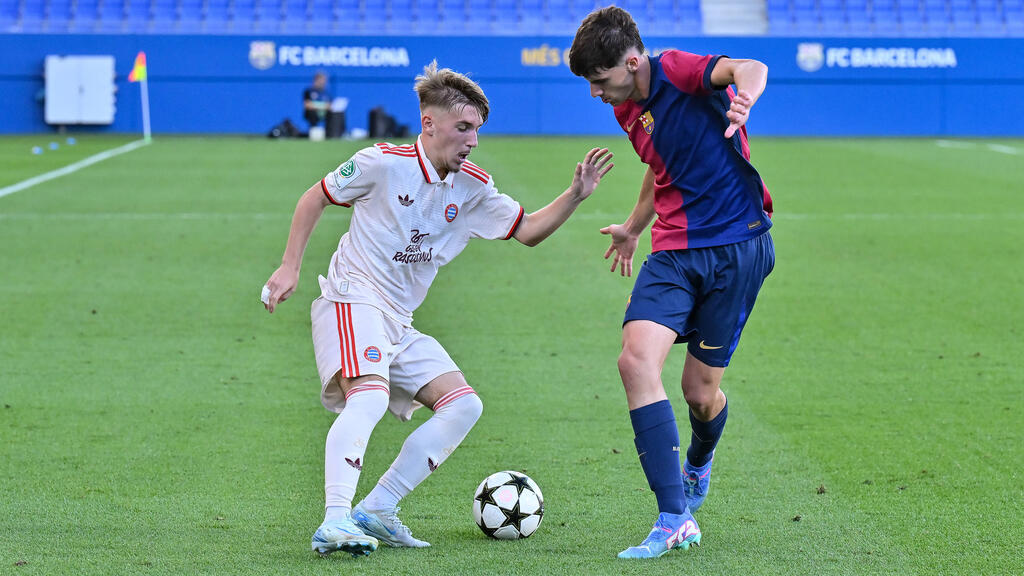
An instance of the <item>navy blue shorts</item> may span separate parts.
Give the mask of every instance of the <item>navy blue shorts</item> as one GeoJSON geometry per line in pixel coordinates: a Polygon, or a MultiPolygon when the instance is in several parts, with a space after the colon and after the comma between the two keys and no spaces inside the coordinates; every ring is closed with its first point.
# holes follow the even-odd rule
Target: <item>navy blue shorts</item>
{"type": "Polygon", "coordinates": [[[688,352],[709,366],[724,367],[728,365],[764,280],[774,268],[774,247],[770,234],[766,232],[758,237],[738,243],[714,247],[661,251],[650,254],[639,272],[625,315],[623,324],[636,320],[648,320],[668,327],[678,334],[677,343],[688,342],[688,352]]]}

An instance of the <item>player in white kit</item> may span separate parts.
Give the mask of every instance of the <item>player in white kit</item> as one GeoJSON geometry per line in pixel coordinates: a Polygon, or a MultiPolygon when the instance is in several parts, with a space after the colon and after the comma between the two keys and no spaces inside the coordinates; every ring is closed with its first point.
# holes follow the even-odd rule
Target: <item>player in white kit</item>
{"type": "Polygon", "coordinates": [[[422,130],[415,144],[397,146],[383,143],[363,149],[304,193],[296,207],[282,264],[267,281],[265,307],[271,312],[295,291],[306,244],[324,209],[331,204],[353,208],[349,231],[342,236],[326,277],[320,276],[321,296],[313,302],[311,310],[314,349],[322,386],[321,401],[327,409],[339,413],[327,436],[325,462],[326,515],[312,539],[312,549],[324,555],[341,549],[356,555],[370,554],[382,541],[392,546],[423,547],[430,544],[415,538],[397,516],[399,501],[436,469],[458,447],[482,413],[482,403],[440,343],[412,327],[412,313],[421,304],[439,268],[458,255],[472,238],[516,240],[531,247],[541,242],[563,224],[613,166],[608,149],[591,149],[576,167],[570,187],[544,208],[529,214],[513,199],[496,191],[492,177],[468,159],[489,112],[488,100],[475,81],[432,62],[416,80],[422,130]],[[371,492],[353,510],[352,503],[370,433],[387,410],[404,421],[420,406],[430,407],[435,414],[409,435],[396,459],[371,492]]]}

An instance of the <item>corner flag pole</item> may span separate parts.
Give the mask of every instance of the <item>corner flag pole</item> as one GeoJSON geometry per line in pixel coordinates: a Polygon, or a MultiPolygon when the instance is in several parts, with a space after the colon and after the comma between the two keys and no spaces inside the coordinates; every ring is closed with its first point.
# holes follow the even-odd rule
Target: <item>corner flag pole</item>
{"type": "Polygon", "coordinates": [[[151,141],[151,133],[149,111],[148,86],[148,80],[144,78],[141,82],[142,112],[144,136],[144,139],[147,143],[151,141]]]}
{"type": "Polygon", "coordinates": [[[148,85],[148,73],[145,53],[140,51],[136,57],[133,68],[128,77],[129,82],[140,82],[144,137],[144,142],[151,142],[151,134],[149,112],[148,85]]]}

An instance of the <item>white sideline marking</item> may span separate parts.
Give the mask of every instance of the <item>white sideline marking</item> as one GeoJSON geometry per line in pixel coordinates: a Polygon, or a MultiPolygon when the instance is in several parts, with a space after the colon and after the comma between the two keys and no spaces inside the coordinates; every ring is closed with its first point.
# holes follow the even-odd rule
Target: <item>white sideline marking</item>
{"type": "Polygon", "coordinates": [[[113,149],[101,152],[69,165],[28,179],[0,189],[0,198],[31,187],[75,172],[91,165],[138,148],[149,143],[145,140],[137,140],[113,149]]]}
{"type": "MultiPolygon", "coordinates": [[[[955,141],[941,139],[936,141],[936,145],[943,148],[954,149],[973,149],[977,148],[981,145],[973,142],[955,141]]],[[[995,152],[1012,155],[1019,155],[1022,151],[1016,147],[999,144],[984,144],[985,148],[995,152]]]]}
{"type": "Polygon", "coordinates": [[[987,147],[991,150],[1002,153],[1007,154],[1016,155],[1020,153],[1020,150],[1014,147],[1004,145],[996,144],[988,144],[987,147]]]}

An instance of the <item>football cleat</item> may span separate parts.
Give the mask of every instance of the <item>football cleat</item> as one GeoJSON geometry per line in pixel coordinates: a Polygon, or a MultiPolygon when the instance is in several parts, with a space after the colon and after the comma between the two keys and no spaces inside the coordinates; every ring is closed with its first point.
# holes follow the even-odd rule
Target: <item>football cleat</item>
{"type": "Polygon", "coordinates": [[[312,537],[312,549],[322,556],[326,556],[336,551],[345,551],[356,557],[368,555],[378,548],[378,541],[374,538],[365,534],[353,521],[350,515],[338,520],[325,520],[312,537]]]}
{"type": "Polygon", "coordinates": [[[699,546],[701,538],[701,532],[692,515],[688,511],[681,514],[661,513],[648,536],[640,545],[631,547],[618,554],[618,558],[633,559],[657,558],[664,555],[674,548],[688,549],[691,545],[699,546]]]}
{"type": "Polygon", "coordinates": [[[685,498],[690,511],[695,512],[700,508],[703,503],[708,492],[709,487],[711,470],[714,457],[714,452],[712,456],[704,466],[698,468],[690,465],[688,461],[684,461],[682,478],[685,498]]]}
{"type": "Polygon", "coordinates": [[[363,532],[393,547],[411,547],[418,548],[431,546],[428,542],[418,540],[411,535],[411,530],[401,522],[397,515],[400,509],[396,506],[393,510],[375,511],[369,511],[361,501],[353,510],[353,519],[363,532]]]}

